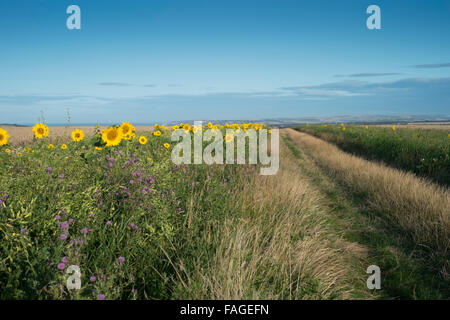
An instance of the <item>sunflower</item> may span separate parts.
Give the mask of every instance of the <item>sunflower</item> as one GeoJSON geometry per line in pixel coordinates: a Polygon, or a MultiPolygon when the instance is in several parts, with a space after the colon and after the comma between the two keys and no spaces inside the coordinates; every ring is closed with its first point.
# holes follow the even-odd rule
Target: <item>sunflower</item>
{"type": "Polygon", "coordinates": [[[45,124],[39,123],[35,125],[32,130],[34,133],[36,138],[41,139],[44,137],[47,137],[49,133],[49,128],[45,124]]]}
{"type": "Polygon", "coordinates": [[[396,125],[392,126],[392,130],[395,131],[396,130],[396,126],[394,126],[396,125]]]}
{"type": "Polygon", "coordinates": [[[170,144],[168,143],[164,143],[164,147],[167,149],[171,148],[170,147],[170,144]]]}
{"type": "Polygon", "coordinates": [[[62,150],[65,150],[69,147],[65,144],[63,144],[61,147],[62,150]]]}
{"type": "Polygon", "coordinates": [[[365,129],[368,129],[368,126],[366,124],[365,129]]]}
{"type": "Polygon", "coordinates": [[[123,122],[120,126],[119,128],[121,129],[123,137],[123,139],[128,140],[132,139],[134,134],[135,128],[131,123],[127,122],[123,122]]]}
{"type": "Polygon", "coordinates": [[[234,137],[233,133],[228,133],[227,135],[226,133],[225,139],[226,143],[227,143],[231,142],[234,138],[234,137]]]}
{"type": "Polygon", "coordinates": [[[6,153],[10,153],[12,151],[10,149],[6,148],[5,151],[6,153]]]}
{"type": "Polygon", "coordinates": [[[6,145],[8,142],[9,137],[10,137],[6,130],[0,128],[0,146],[6,145]]]}
{"type": "Polygon", "coordinates": [[[54,145],[53,144],[49,144],[48,147],[48,149],[54,149],[54,145]]]}
{"type": "Polygon", "coordinates": [[[101,151],[102,149],[102,147],[95,146],[95,148],[96,150],[101,151]]]}
{"type": "Polygon", "coordinates": [[[115,146],[119,145],[122,139],[122,131],[120,128],[114,127],[110,127],[106,130],[102,130],[102,139],[106,144],[106,146],[115,146]]]}
{"type": "Polygon", "coordinates": [[[175,125],[173,127],[172,125],[172,130],[174,130],[174,131],[180,128],[178,127],[180,126],[175,125]]]}
{"type": "Polygon", "coordinates": [[[207,125],[208,128],[211,129],[213,128],[213,126],[211,122],[210,121],[207,125]]]}
{"type": "Polygon", "coordinates": [[[191,130],[191,126],[189,124],[185,124],[184,123],[183,128],[186,132],[189,132],[191,130]]]}
{"type": "Polygon", "coordinates": [[[157,131],[156,131],[152,134],[155,136],[161,136],[161,132],[159,130],[157,131]]]}
{"type": "Polygon", "coordinates": [[[141,145],[145,145],[147,142],[147,138],[144,136],[140,136],[139,138],[139,142],[141,145]]]}
{"type": "Polygon", "coordinates": [[[147,159],[147,162],[151,162],[152,160],[151,156],[150,158],[149,156],[147,159]]]}
{"type": "Polygon", "coordinates": [[[73,140],[73,141],[78,142],[83,140],[85,136],[85,135],[83,131],[79,129],[75,129],[72,133],[71,135],[73,140]]]}

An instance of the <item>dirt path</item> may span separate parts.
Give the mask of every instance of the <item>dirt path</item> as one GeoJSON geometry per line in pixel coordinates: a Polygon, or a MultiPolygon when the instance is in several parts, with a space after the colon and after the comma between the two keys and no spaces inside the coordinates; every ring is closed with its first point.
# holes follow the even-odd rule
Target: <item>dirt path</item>
{"type": "Polygon", "coordinates": [[[312,136],[286,128],[282,133],[283,140],[297,160],[298,169],[313,182],[318,189],[326,195],[327,204],[334,215],[334,219],[330,223],[338,229],[343,230],[345,239],[354,242],[367,249],[368,253],[364,263],[376,264],[381,268],[383,285],[380,293],[383,298],[423,299],[448,297],[448,286],[445,280],[447,269],[445,262],[447,252],[445,246],[448,218],[445,212],[448,205],[448,192],[415,177],[348,154],[328,143],[312,136]],[[420,244],[429,240],[427,233],[427,222],[424,223],[413,214],[428,214],[428,220],[439,221],[439,231],[434,230],[443,237],[436,237],[434,252],[420,250],[420,244]],[[392,180],[405,179],[409,184],[396,185],[392,180]],[[408,208],[407,214],[398,208],[399,204],[408,208]],[[415,230],[407,227],[414,222],[418,224],[415,230]],[[426,257],[434,257],[434,261],[428,261],[426,257]],[[410,191],[411,185],[418,190],[410,191]],[[440,260],[438,254],[442,254],[440,260]]]}

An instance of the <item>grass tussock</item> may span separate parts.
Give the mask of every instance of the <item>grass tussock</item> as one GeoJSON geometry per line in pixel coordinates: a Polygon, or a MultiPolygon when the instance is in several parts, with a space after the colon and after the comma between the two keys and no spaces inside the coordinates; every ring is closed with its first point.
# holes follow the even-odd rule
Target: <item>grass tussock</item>
{"type": "Polygon", "coordinates": [[[443,279],[448,280],[450,276],[449,258],[450,236],[450,199],[449,190],[417,177],[410,173],[399,171],[375,162],[371,162],[346,153],[340,150],[335,146],[307,134],[288,129],[288,135],[301,148],[307,149],[317,163],[330,174],[355,192],[362,193],[366,198],[370,207],[379,212],[403,233],[410,238],[414,245],[423,253],[425,258],[430,259],[429,264],[440,273],[443,279]]]}
{"type": "Polygon", "coordinates": [[[356,244],[344,241],[339,233],[330,228],[327,211],[322,205],[322,195],[298,174],[298,169],[283,146],[281,159],[283,159],[280,170],[276,176],[254,176],[239,193],[230,194],[236,201],[243,203],[240,216],[228,216],[218,230],[208,236],[210,243],[216,249],[206,268],[198,268],[193,274],[187,275],[187,286],[190,290],[189,297],[195,299],[324,299],[369,298],[373,296],[366,290],[360,290],[365,284],[365,272],[355,277],[355,262],[365,254],[365,250],[356,244]]]}

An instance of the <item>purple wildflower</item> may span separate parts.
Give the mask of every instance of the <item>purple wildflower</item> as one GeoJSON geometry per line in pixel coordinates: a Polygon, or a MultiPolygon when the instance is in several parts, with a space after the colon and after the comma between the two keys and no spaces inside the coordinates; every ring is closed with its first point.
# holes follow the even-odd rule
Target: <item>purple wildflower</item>
{"type": "Polygon", "coordinates": [[[97,300],[104,300],[105,299],[105,295],[104,294],[100,294],[97,296],[97,300]]]}
{"type": "Polygon", "coordinates": [[[58,269],[60,270],[64,270],[65,266],[65,264],[63,263],[59,263],[57,266],[58,269]]]}
{"type": "Polygon", "coordinates": [[[87,228],[83,228],[81,231],[82,234],[87,234],[88,231],[87,228]]]}
{"type": "Polygon", "coordinates": [[[91,276],[90,278],[90,282],[95,282],[96,281],[96,277],[95,276],[91,276]]]}
{"type": "Polygon", "coordinates": [[[61,240],[66,240],[67,238],[68,237],[64,234],[63,233],[60,237],[61,240]]]}
{"type": "Polygon", "coordinates": [[[125,261],[125,257],[122,256],[117,259],[120,263],[123,263],[125,261]]]}
{"type": "Polygon", "coordinates": [[[63,263],[67,263],[68,262],[68,258],[66,256],[61,259],[61,260],[63,263]]]}

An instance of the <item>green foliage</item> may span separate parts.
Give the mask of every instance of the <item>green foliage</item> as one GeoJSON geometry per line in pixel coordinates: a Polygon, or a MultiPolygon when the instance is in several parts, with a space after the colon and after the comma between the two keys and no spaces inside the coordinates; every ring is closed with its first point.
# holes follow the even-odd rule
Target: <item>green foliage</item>
{"type": "Polygon", "coordinates": [[[171,150],[164,147],[164,143],[170,143],[170,135],[164,134],[160,137],[148,136],[148,144],[140,145],[137,139],[122,142],[119,146],[97,150],[93,146],[102,147],[98,136],[90,137],[80,142],[67,143],[68,147],[65,151],[56,143],[53,150],[48,148],[48,140],[36,141],[29,147],[12,148],[9,154],[0,149],[0,288],[0,299],[97,299],[98,295],[104,294],[106,299],[169,299],[178,296],[182,280],[178,272],[180,256],[193,263],[183,266],[186,272],[193,272],[197,266],[194,262],[203,259],[199,255],[206,245],[199,240],[199,235],[222,221],[224,216],[236,209],[232,199],[224,196],[230,189],[240,185],[237,181],[246,177],[237,166],[176,166],[170,160],[171,150]],[[81,268],[81,290],[68,290],[66,286],[68,275],[66,271],[71,264],[81,268]],[[64,267],[58,268],[59,263],[64,263],[64,267]]]}

